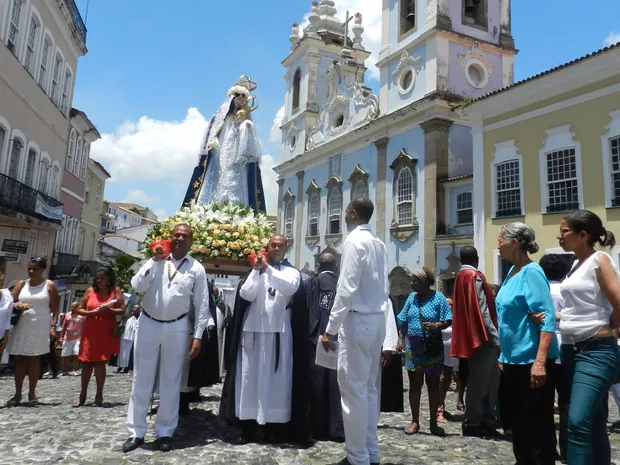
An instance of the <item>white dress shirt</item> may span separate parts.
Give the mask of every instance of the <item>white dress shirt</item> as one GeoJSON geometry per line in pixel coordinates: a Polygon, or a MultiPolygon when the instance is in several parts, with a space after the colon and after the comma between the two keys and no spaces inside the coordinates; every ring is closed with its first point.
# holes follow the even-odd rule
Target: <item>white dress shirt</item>
{"type": "Polygon", "coordinates": [[[5,332],[11,328],[10,321],[12,315],[13,307],[13,299],[11,294],[9,290],[5,289],[0,291],[0,340],[4,337],[5,332]]]}
{"type": "Polygon", "coordinates": [[[164,321],[174,320],[189,312],[193,309],[195,313],[194,338],[201,339],[205,328],[214,324],[209,307],[209,293],[206,273],[203,266],[188,254],[182,260],[175,260],[171,255],[166,259],[157,262],[150,258],[132,279],[131,284],[135,291],[145,293],[141,304],[147,314],[156,319],[164,321]]]}
{"type": "Polygon", "coordinates": [[[368,224],[357,226],[348,236],[343,246],[342,258],[340,267],[341,271],[338,283],[337,292],[326,331],[329,335],[336,335],[344,320],[351,311],[370,314],[391,311],[389,299],[387,261],[387,251],[385,245],[370,229],[368,224]]]}
{"type": "Polygon", "coordinates": [[[293,267],[283,266],[280,271],[270,265],[262,273],[256,270],[252,271],[240,289],[240,296],[245,300],[251,302],[247,312],[243,330],[249,332],[265,332],[284,333],[289,325],[290,318],[287,308],[301,283],[301,273],[293,267]]]}

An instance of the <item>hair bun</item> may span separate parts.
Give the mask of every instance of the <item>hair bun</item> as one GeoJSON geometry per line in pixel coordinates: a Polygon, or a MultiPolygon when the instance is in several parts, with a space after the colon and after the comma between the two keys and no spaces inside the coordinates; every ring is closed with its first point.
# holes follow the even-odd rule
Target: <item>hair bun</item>
{"type": "Polygon", "coordinates": [[[527,245],[527,251],[532,254],[536,253],[540,250],[539,246],[536,241],[532,241],[528,244],[527,245]]]}

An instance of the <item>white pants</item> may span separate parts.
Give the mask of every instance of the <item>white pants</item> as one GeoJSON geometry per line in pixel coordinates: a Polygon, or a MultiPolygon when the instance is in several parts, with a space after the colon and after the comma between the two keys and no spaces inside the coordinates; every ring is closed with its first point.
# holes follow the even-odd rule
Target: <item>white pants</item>
{"type": "Polygon", "coordinates": [[[339,332],[338,379],[340,388],[345,435],[345,446],[349,462],[353,465],[367,465],[380,462],[380,453],[378,444],[377,429],[380,412],[379,396],[381,369],[381,351],[386,332],[385,316],[381,313],[367,314],[352,312],[347,315],[339,332]]]}
{"type": "Polygon", "coordinates": [[[620,383],[616,384],[612,385],[611,390],[615,401],[620,413],[620,383]]]}
{"type": "Polygon", "coordinates": [[[65,357],[76,356],[79,354],[80,339],[68,341],[63,341],[61,353],[61,357],[65,357]]]}
{"type": "Polygon", "coordinates": [[[120,344],[120,353],[118,359],[118,366],[126,369],[129,365],[130,356],[133,345],[133,340],[121,339],[120,344]]]}
{"type": "Polygon", "coordinates": [[[159,367],[159,378],[158,382],[160,399],[155,425],[155,432],[157,437],[172,437],[178,423],[178,411],[181,380],[184,362],[188,354],[189,342],[187,317],[172,323],[160,323],[148,318],[144,313],[140,315],[134,350],[134,376],[127,418],[127,428],[131,437],[144,438],[147,428],[147,416],[155,380],[156,373],[159,367]]]}

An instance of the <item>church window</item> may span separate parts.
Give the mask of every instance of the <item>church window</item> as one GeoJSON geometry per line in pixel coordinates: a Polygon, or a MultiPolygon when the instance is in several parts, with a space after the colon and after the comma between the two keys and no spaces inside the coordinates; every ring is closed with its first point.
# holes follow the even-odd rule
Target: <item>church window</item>
{"type": "Polygon", "coordinates": [[[293,82],[293,97],[292,106],[293,112],[299,111],[300,101],[301,79],[302,78],[300,69],[297,69],[294,75],[293,82]]]}
{"type": "Polygon", "coordinates": [[[294,211],[294,204],[292,199],[289,199],[285,205],[285,218],[284,225],[285,223],[284,232],[285,237],[289,240],[293,239],[293,233],[294,211]]]}
{"type": "Polygon", "coordinates": [[[355,184],[352,195],[352,199],[358,199],[363,197],[367,197],[367,188],[366,183],[362,180],[360,180],[355,184]]]}
{"type": "Polygon", "coordinates": [[[473,223],[472,193],[473,192],[465,192],[457,195],[456,202],[457,224],[468,224],[473,223]]]}
{"type": "Polygon", "coordinates": [[[413,221],[413,176],[409,167],[405,167],[400,170],[397,181],[397,212],[398,224],[402,226],[407,225],[411,225],[413,221]]]}
{"type": "Polygon", "coordinates": [[[401,36],[415,29],[416,23],[416,0],[401,0],[400,3],[400,32],[399,30],[401,36]]]}
{"type": "Polygon", "coordinates": [[[605,205],[607,208],[614,207],[620,207],[620,109],[609,113],[611,120],[605,127],[606,132],[601,138],[604,171],[605,205]]]}
{"type": "Polygon", "coordinates": [[[497,210],[495,213],[496,217],[518,216],[522,214],[521,206],[520,165],[519,160],[512,160],[496,165],[496,182],[497,210]]]}
{"type": "Polygon", "coordinates": [[[363,170],[358,163],[348,180],[351,184],[351,196],[350,201],[360,198],[364,197],[368,197],[368,173],[363,170]]]}
{"type": "Polygon", "coordinates": [[[319,236],[318,228],[318,224],[320,209],[320,204],[319,197],[317,193],[313,193],[311,196],[309,206],[309,223],[308,236],[319,236]]]}
{"type": "Polygon", "coordinates": [[[329,217],[328,234],[338,234],[341,232],[340,227],[342,212],[342,196],[339,187],[333,187],[330,192],[328,203],[329,217]]]}
{"type": "Polygon", "coordinates": [[[488,0],[462,0],[462,20],[463,24],[486,29],[488,26],[487,16],[488,6],[488,0]]]}

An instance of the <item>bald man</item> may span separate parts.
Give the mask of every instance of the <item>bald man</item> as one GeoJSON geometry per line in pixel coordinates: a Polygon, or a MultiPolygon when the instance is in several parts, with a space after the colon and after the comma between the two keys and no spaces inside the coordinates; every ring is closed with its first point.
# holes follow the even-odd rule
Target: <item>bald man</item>
{"type": "Polygon", "coordinates": [[[309,318],[309,332],[311,383],[311,409],[313,438],[319,440],[333,440],[340,441],[344,440],[344,429],[342,413],[341,400],[336,371],[316,365],[313,360],[319,338],[325,332],[336,293],[338,278],[338,268],[336,255],[326,252],[319,256],[319,264],[318,275],[304,282],[308,302],[309,318]]]}
{"type": "Polygon", "coordinates": [[[277,235],[271,238],[267,247],[269,259],[259,255],[251,272],[239,285],[234,314],[231,356],[228,361],[227,371],[220,409],[220,416],[227,424],[241,422],[244,438],[248,441],[254,441],[259,426],[263,427],[265,439],[272,441],[293,439],[303,442],[308,440],[308,393],[309,389],[307,331],[308,318],[305,294],[300,271],[293,267],[285,258],[288,245],[285,236],[277,235]]]}

